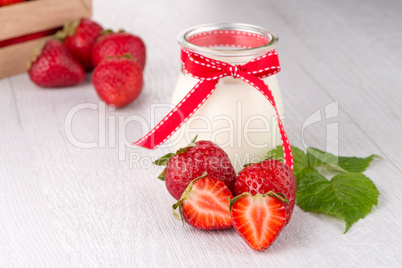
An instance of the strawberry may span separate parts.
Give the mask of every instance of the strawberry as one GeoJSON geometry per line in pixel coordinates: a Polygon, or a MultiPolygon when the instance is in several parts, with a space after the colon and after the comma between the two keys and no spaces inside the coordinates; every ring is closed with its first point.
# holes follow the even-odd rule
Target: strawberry
{"type": "Polygon", "coordinates": [[[0,7],[8,5],[11,5],[27,1],[25,0],[0,0],[0,7]]]}
{"type": "Polygon", "coordinates": [[[143,82],[142,69],[132,60],[128,57],[124,57],[120,58],[113,58],[102,61],[95,69],[93,75],[93,84],[99,96],[106,104],[121,107],[127,105],[138,97],[142,90],[143,82]]]}
{"type": "Polygon", "coordinates": [[[56,34],[56,38],[64,42],[65,45],[70,52],[83,66],[86,71],[91,71],[94,67],[92,63],[92,50],[95,43],[97,39],[102,33],[103,29],[99,24],[87,18],[83,18],[70,23],[66,23],[62,31],[60,31],[56,34]]]}
{"type": "Polygon", "coordinates": [[[109,57],[117,57],[122,56],[128,54],[135,60],[142,69],[144,69],[146,56],[146,50],[145,45],[141,38],[132,34],[123,32],[113,33],[109,33],[107,32],[97,40],[93,49],[92,59],[95,66],[105,59],[109,57]]]}
{"type": "Polygon", "coordinates": [[[75,58],[70,53],[64,45],[60,41],[53,39],[47,41],[39,54],[30,64],[28,71],[30,79],[39,86],[46,87],[61,87],[72,86],[81,82],[85,76],[85,72],[83,68],[75,58]]]}
{"type": "Polygon", "coordinates": [[[196,138],[186,147],[178,150],[176,154],[170,153],[155,161],[154,164],[161,166],[167,165],[162,173],[158,178],[165,181],[166,187],[170,194],[177,200],[181,197],[183,192],[191,181],[200,176],[206,171],[208,175],[223,181],[232,193],[234,189],[234,182],[236,178],[236,173],[226,153],[216,144],[210,141],[199,141],[195,142],[196,138]]]}
{"type": "Polygon", "coordinates": [[[173,205],[173,212],[176,218],[180,220],[179,216],[175,211],[179,206],[180,215],[182,219],[185,219],[188,224],[198,229],[207,230],[226,229],[232,227],[232,221],[229,209],[229,198],[233,198],[232,194],[225,184],[221,181],[213,177],[208,176],[206,172],[202,176],[190,182],[178,202],[173,205]]]}
{"type": "Polygon", "coordinates": [[[261,251],[269,247],[274,241],[285,225],[286,217],[286,210],[283,202],[288,202],[281,196],[272,192],[269,192],[263,195],[259,193],[253,197],[250,193],[244,193],[236,197],[230,201],[230,208],[233,225],[236,231],[246,242],[253,249],[261,251]]]}
{"type": "Polygon", "coordinates": [[[295,203],[296,185],[295,175],[289,167],[281,162],[273,159],[269,159],[259,163],[252,164],[244,168],[238,175],[235,182],[235,189],[234,191],[235,195],[239,195],[245,192],[248,192],[255,196],[258,193],[264,194],[270,191],[284,194],[290,203],[285,206],[287,211],[287,217],[286,224],[288,223],[291,217],[295,203]]]}

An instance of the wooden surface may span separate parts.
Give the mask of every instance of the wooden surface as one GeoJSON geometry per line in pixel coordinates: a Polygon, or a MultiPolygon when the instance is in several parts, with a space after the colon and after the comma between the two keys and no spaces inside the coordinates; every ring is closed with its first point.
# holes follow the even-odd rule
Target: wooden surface
{"type": "MultiPolygon", "coordinates": [[[[120,110],[109,110],[100,103],[88,76],[84,83],[74,88],[58,89],[41,89],[32,84],[25,73],[0,80],[0,203],[0,267],[259,267],[402,267],[401,169],[402,95],[402,1],[311,1],[214,1],[120,1],[94,0],[94,19],[106,27],[116,29],[124,28],[141,36],[145,41],[148,51],[144,91],[136,102],[120,110]],[[378,206],[364,219],[356,223],[347,234],[343,234],[344,226],[340,220],[322,215],[307,213],[296,207],[291,221],[274,244],[265,252],[252,252],[233,230],[218,232],[201,232],[177,222],[171,214],[171,205],[174,201],[156,176],[161,170],[150,165],[150,160],[167,153],[168,149],[153,151],[117,145],[134,141],[142,135],[141,122],[150,123],[151,104],[169,103],[180,66],[176,35],[185,28],[202,23],[229,21],[260,25],[278,34],[280,38],[278,49],[282,67],[278,77],[284,101],[286,118],[284,122],[291,143],[300,147],[303,143],[347,155],[364,156],[374,153],[382,156],[383,160],[376,160],[366,173],[376,184],[381,193],[378,206]],[[312,123],[320,113],[323,120],[312,123]],[[71,131],[68,123],[72,118],[71,131]]],[[[156,122],[168,112],[165,107],[156,111],[156,122]]]]}

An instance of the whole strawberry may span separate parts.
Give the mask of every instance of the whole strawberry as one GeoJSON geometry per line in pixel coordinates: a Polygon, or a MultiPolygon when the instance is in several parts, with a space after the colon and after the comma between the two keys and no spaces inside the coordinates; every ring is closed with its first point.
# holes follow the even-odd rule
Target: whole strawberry
{"type": "Polygon", "coordinates": [[[230,204],[229,199],[233,198],[232,194],[225,184],[221,181],[215,178],[208,176],[206,172],[201,176],[190,182],[178,202],[173,205],[173,212],[177,219],[180,219],[179,215],[174,211],[179,208],[181,218],[195,228],[205,230],[213,230],[231,228],[232,226],[232,221],[229,208],[230,204]]]}
{"type": "Polygon", "coordinates": [[[146,55],[146,50],[145,45],[141,38],[132,34],[123,32],[119,32],[117,33],[106,33],[97,40],[93,49],[92,59],[95,66],[105,59],[109,57],[120,57],[129,54],[138,65],[144,70],[146,55]]]}
{"type": "Polygon", "coordinates": [[[234,182],[236,178],[236,173],[226,153],[216,144],[210,141],[195,141],[195,138],[187,147],[180,149],[174,154],[167,154],[153,163],[161,166],[166,165],[165,169],[159,177],[160,179],[165,181],[166,188],[173,197],[178,200],[181,196],[183,192],[191,181],[200,176],[206,171],[208,175],[223,181],[232,193],[234,189],[234,182]]]}
{"type": "Polygon", "coordinates": [[[270,191],[283,194],[287,199],[289,203],[285,206],[287,213],[286,225],[289,222],[295,205],[296,185],[295,175],[289,167],[281,162],[273,159],[269,159],[259,163],[252,164],[244,168],[238,175],[235,182],[235,189],[234,191],[236,196],[241,194],[247,192],[254,196],[258,193],[264,194],[270,191]]]}
{"type": "Polygon", "coordinates": [[[39,86],[44,87],[63,87],[76,85],[82,81],[85,76],[85,72],[83,68],[80,64],[60,41],[53,39],[47,41],[37,57],[31,62],[28,72],[30,79],[39,86]]]}
{"type": "Polygon", "coordinates": [[[63,40],[65,45],[72,55],[82,64],[86,71],[91,71],[94,66],[92,63],[92,50],[95,43],[97,39],[102,33],[103,29],[99,24],[87,18],[83,18],[75,21],[71,23],[66,23],[62,31],[61,31],[56,34],[56,38],[63,40]]]}
{"type": "Polygon", "coordinates": [[[0,0],[0,7],[2,6],[11,5],[27,1],[28,0],[0,0]]]}
{"type": "Polygon", "coordinates": [[[126,57],[114,58],[104,60],[95,68],[92,79],[95,88],[100,98],[108,105],[114,105],[117,107],[121,107],[126,105],[136,99],[141,92],[143,85],[142,69],[132,60],[126,57]]]}

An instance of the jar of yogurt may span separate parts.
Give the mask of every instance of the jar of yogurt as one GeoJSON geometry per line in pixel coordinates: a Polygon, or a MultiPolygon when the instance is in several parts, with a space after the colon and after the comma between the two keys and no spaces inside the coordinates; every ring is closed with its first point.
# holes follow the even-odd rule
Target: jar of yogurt
{"type": "MultiPolygon", "coordinates": [[[[168,145],[176,149],[186,146],[198,134],[198,140],[210,140],[221,146],[227,153],[237,171],[241,170],[244,164],[251,162],[259,162],[269,150],[281,144],[281,139],[279,132],[275,111],[270,102],[255,88],[242,80],[227,76],[220,79],[213,94],[204,103],[180,128],[168,141],[168,145]]],[[[244,64],[274,49],[278,41],[278,36],[258,26],[234,23],[222,23],[220,24],[210,24],[193,27],[182,32],[178,37],[178,41],[182,48],[209,58],[228,63],[232,65],[244,64]]],[[[177,105],[196,84],[199,80],[188,75],[181,69],[171,101],[173,105],[177,105]]],[[[283,105],[280,91],[275,74],[262,79],[273,93],[279,115],[283,115],[283,105]]]]}

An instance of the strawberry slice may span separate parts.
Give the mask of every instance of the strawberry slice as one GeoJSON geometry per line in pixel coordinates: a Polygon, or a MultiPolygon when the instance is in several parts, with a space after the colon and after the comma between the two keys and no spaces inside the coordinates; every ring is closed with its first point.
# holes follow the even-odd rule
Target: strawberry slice
{"type": "Polygon", "coordinates": [[[188,224],[198,229],[207,230],[211,230],[231,228],[232,226],[232,221],[229,209],[229,198],[233,198],[233,195],[224,182],[213,177],[209,177],[205,171],[202,176],[197,178],[190,182],[179,201],[173,205],[173,213],[178,220],[185,219],[188,224]],[[179,206],[180,216],[175,211],[179,206]]]}
{"type": "Polygon", "coordinates": [[[237,196],[230,201],[230,208],[233,225],[236,231],[246,242],[253,249],[261,251],[269,247],[274,241],[284,226],[286,221],[286,210],[284,204],[288,201],[280,194],[276,194],[271,191],[265,194],[258,194],[254,196],[247,192],[237,196]]]}

